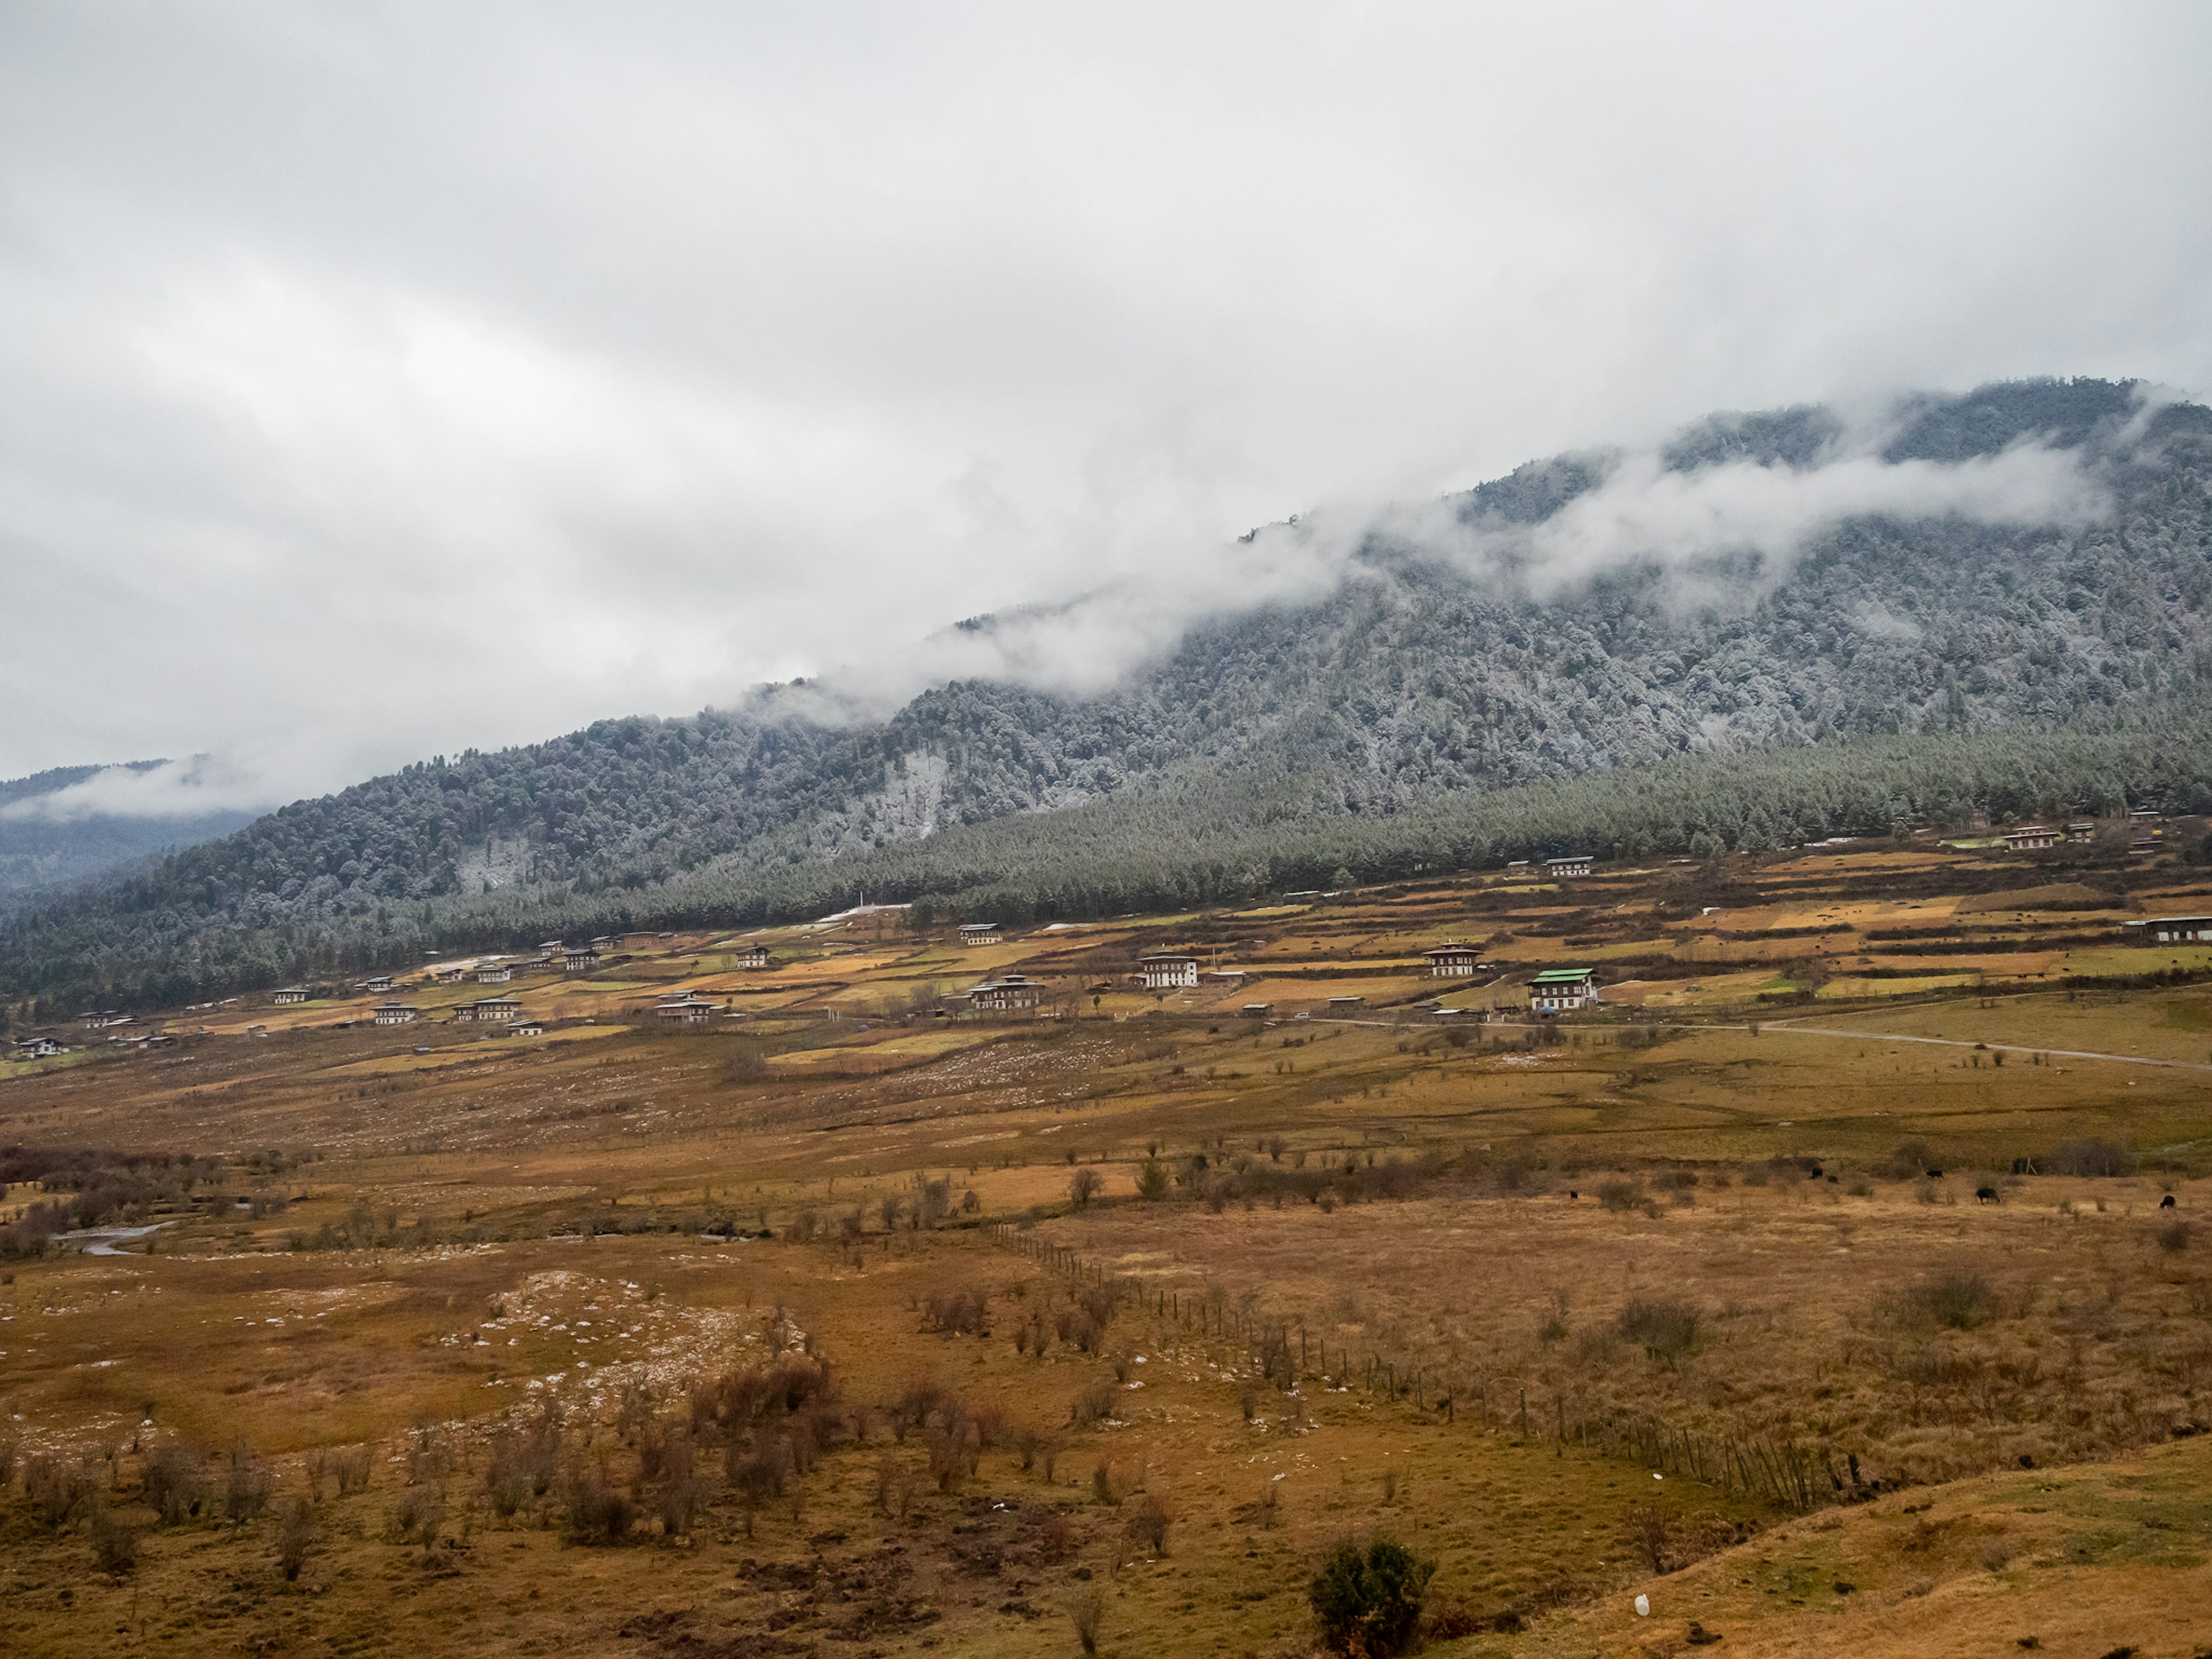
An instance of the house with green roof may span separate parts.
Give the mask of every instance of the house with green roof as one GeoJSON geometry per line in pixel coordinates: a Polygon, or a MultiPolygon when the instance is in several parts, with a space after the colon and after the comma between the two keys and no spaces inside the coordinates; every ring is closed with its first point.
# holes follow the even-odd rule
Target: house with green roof
{"type": "Polygon", "coordinates": [[[1579,1010],[1599,1001],[1593,970],[1587,969],[1559,969],[1540,971],[1529,984],[1530,1009],[1533,1013],[1547,1016],[1579,1010]]]}

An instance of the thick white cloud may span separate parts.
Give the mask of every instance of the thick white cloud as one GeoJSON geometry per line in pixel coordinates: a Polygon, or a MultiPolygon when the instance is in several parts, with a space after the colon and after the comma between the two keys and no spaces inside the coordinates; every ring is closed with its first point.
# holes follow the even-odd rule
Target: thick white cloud
{"type": "MultiPolygon", "coordinates": [[[[601,714],[726,702],[755,680],[828,672],[869,696],[1004,664],[1060,684],[1092,684],[1197,612],[1327,580],[1357,513],[1332,508],[1307,538],[1233,536],[1309,502],[1428,498],[1560,447],[1649,440],[1700,412],[2044,373],[2144,375],[2201,395],[2212,386],[2211,15],[2197,7],[1513,8],[561,7],[304,9],[271,4],[9,9],[0,20],[0,775],[127,755],[211,751],[250,793],[320,789],[424,753],[545,736],[601,714]],[[939,630],[955,617],[1080,594],[987,638],[939,630]]],[[[1557,569],[1644,544],[1799,539],[1847,499],[1996,514],[2066,481],[2029,455],[1936,482],[1895,468],[1674,482],[1627,471],[1547,534],[1557,569]]]]}

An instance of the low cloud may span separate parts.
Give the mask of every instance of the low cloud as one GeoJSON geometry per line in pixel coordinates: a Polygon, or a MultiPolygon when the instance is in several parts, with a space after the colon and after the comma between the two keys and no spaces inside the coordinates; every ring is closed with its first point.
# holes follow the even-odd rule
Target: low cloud
{"type": "MultiPolygon", "coordinates": [[[[1365,569],[1361,553],[1377,544],[1445,563],[1497,597],[1555,598],[1604,574],[1634,568],[1667,572],[1682,599],[1712,598],[1744,578],[1716,574],[1723,562],[1756,554],[1758,580],[1778,580],[1808,547],[1849,520],[1871,516],[1911,522],[1942,519],[2077,531],[2111,516],[2111,492],[2074,453],[2030,443],[1967,462],[1888,461],[1844,447],[1819,465],[1800,468],[1739,462],[1670,471],[1659,448],[1614,456],[1602,482],[1538,525],[1462,518],[1460,496],[1414,507],[1336,505],[1257,532],[1230,548],[1178,549],[1145,580],[1119,580],[1063,604],[1029,606],[933,635],[884,683],[968,677],[1000,678],[1073,694],[1104,690],[1142,659],[1172,647],[1194,624],[1262,605],[1310,604],[1365,569]]],[[[1862,631],[1893,636],[1917,632],[1911,622],[1883,612],[1850,618],[1862,631]]]]}
{"type": "Polygon", "coordinates": [[[264,809],[276,805],[282,799],[258,769],[202,755],[184,760],[165,761],[150,767],[112,766],[64,788],[18,799],[0,808],[0,819],[73,823],[95,817],[194,817],[264,809]]]}

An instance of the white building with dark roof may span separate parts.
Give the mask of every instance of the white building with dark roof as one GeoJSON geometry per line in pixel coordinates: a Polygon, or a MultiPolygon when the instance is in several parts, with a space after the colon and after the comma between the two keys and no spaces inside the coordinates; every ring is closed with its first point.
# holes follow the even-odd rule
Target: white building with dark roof
{"type": "Polygon", "coordinates": [[[1170,952],[1145,954],[1139,960],[1138,975],[1145,988],[1151,990],[1175,988],[1196,988],[1199,978],[1199,960],[1195,956],[1170,952]]]}

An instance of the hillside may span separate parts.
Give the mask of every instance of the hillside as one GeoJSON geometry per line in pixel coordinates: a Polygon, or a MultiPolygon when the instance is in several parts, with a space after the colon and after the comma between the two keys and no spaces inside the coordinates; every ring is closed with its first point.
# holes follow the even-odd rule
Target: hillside
{"type": "Polygon", "coordinates": [[[1753,848],[1984,811],[2060,811],[2157,799],[2194,809],[2208,783],[2202,701],[2212,672],[2212,410],[2143,404],[2128,384],[2017,383],[1892,410],[1880,447],[1847,455],[1843,418],[1818,408],[1717,417],[1678,435],[1653,458],[1646,495],[2001,465],[2028,443],[2069,458],[2110,508],[2069,523],[2013,512],[1915,508],[1909,491],[1816,526],[1788,560],[1723,546],[1686,562],[1629,553],[1576,566],[1541,538],[1583,500],[1632,477],[1635,459],[1604,451],[1539,462],[1357,541],[1327,598],[1203,621],[1108,693],[1085,698],[975,679],[932,689],[884,720],[831,725],[789,687],[684,720],[613,720],[540,745],[436,761],[279,811],[225,839],[27,916],[0,933],[0,972],[9,991],[165,995],[450,943],[501,943],[576,922],[786,914],[854,895],[1079,910],[1141,897],[1327,875],[1425,846],[1476,859],[1599,832],[1624,813],[1620,846],[1753,848]],[[1741,797],[1779,769],[1794,780],[1795,805],[1741,797]],[[1656,766],[1668,810],[1626,774],[1656,766]],[[1764,756],[1749,775],[1710,769],[1728,755],[1764,756]],[[1587,799],[1561,787],[1590,774],[1615,780],[1587,799]]]}

